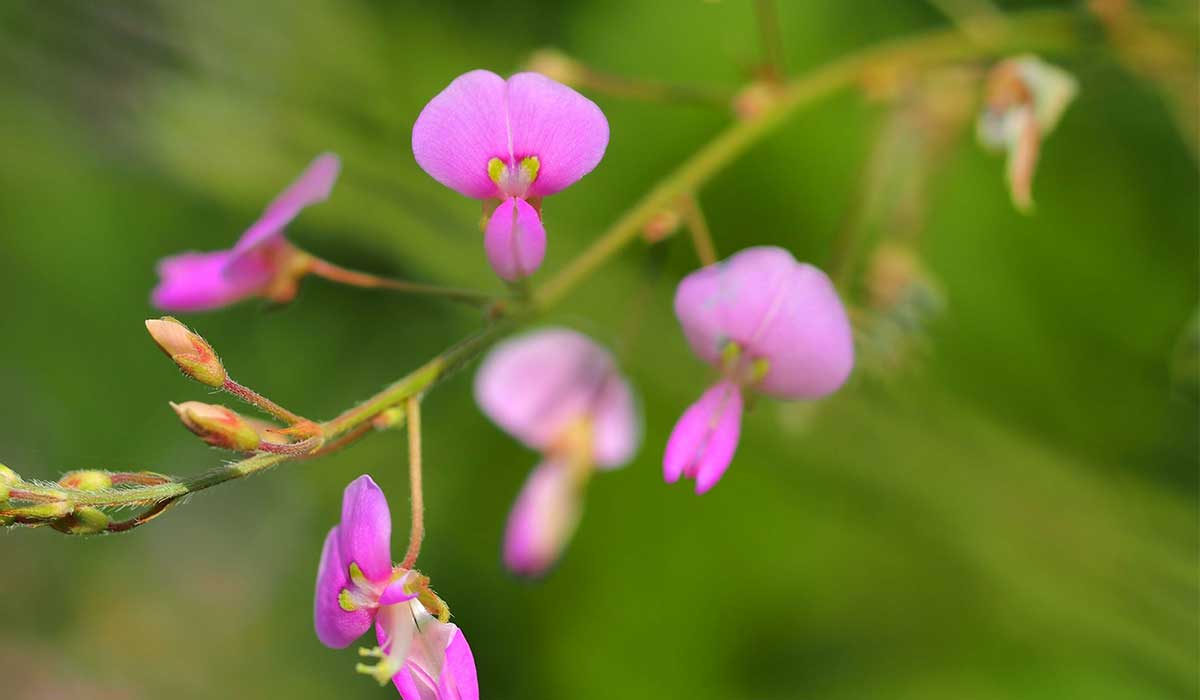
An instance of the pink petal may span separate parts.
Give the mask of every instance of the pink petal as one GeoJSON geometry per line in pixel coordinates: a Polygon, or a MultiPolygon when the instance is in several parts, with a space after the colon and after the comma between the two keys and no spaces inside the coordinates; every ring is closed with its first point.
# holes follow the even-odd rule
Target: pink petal
{"type": "Polygon", "coordinates": [[[507,88],[504,80],[490,71],[476,70],[460,76],[426,105],[413,126],[412,145],[415,158],[420,167],[440,183],[466,196],[481,199],[497,196],[499,192],[496,183],[489,178],[488,163],[493,157],[511,163],[511,153],[507,129],[505,99],[507,88]]]}
{"type": "Polygon", "coordinates": [[[396,604],[417,598],[417,593],[410,593],[405,590],[406,579],[403,577],[389,584],[379,596],[378,605],[383,606],[396,604]]]}
{"type": "Polygon", "coordinates": [[[479,700],[479,693],[476,667],[471,649],[461,630],[457,630],[445,653],[445,661],[439,683],[439,700],[479,700]]]}
{"type": "Polygon", "coordinates": [[[388,505],[384,494],[370,476],[362,475],[345,488],[339,536],[339,549],[346,564],[356,563],[370,581],[381,581],[390,577],[392,570],[390,551],[391,521],[388,505]]]}
{"type": "Polygon", "coordinates": [[[724,344],[731,340],[741,345],[748,359],[766,359],[769,368],[758,389],[783,398],[815,398],[829,394],[842,385],[853,367],[853,342],[850,322],[830,279],[816,267],[796,262],[788,251],[774,247],[757,247],[743,250],[727,260],[692,273],[681,282],[675,296],[675,310],[693,350],[710,364],[719,365],[724,344]]]}
{"type": "Polygon", "coordinates": [[[328,534],[324,543],[317,577],[314,610],[314,620],[316,632],[321,643],[332,648],[345,648],[370,628],[373,617],[373,610],[364,609],[348,612],[342,609],[339,603],[339,595],[348,585],[348,563],[343,560],[339,551],[338,527],[334,527],[328,534]]]}
{"type": "MultiPolygon", "coordinates": [[[[478,684],[473,656],[463,634],[456,625],[437,621],[423,612],[417,614],[419,622],[408,649],[405,663],[392,679],[403,700],[478,700],[478,684]]],[[[386,630],[376,627],[381,645],[391,644],[386,630]]],[[[411,616],[407,609],[402,614],[411,616]]]]}
{"type": "Polygon", "coordinates": [[[723,381],[708,389],[698,401],[688,408],[676,424],[668,441],[664,458],[664,478],[669,483],[674,483],[682,476],[696,479],[696,493],[702,494],[714,486],[728,467],[736,450],[739,439],[743,402],[739,388],[731,382],[723,381]]]}
{"type": "Polygon", "coordinates": [[[508,112],[511,132],[513,164],[530,155],[539,159],[539,172],[527,195],[532,197],[549,196],[569,186],[594,169],[603,157],[609,138],[609,125],[603,113],[597,105],[574,90],[540,74],[527,72],[515,74],[508,79],[508,112]]]}
{"type": "Polygon", "coordinates": [[[340,160],[334,153],[323,153],[313,160],[301,175],[267,206],[263,214],[243,235],[234,248],[227,275],[238,276],[247,274],[246,268],[259,264],[250,253],[259,248],[281,242],[283,229],[307,206],[325,201],[328,197],[340,171],[340,160]]]}
{"type": "Polygon", "coordinates": [[[641,445],[642,435],[642,419],[630,384],[621,376],[614,371],[596,397],[592,409],[593,422],[594,458],[598,467],[611,468],[622,466],[631,460],[641,445]]]}
{"type": "Polygon", "coordinates": [[[489,221],[485,235],[485,248],[489,262],[498,276],[508,281],[513,281],[530,275],[540,267],[546,251],[546,234],[537,211],[522,198],[509,198],[497,207],[489,221]]]}
{"type": "Polygon", "coordinates": [[[515,502],[506,527],[503,556],[506,567],[513,573],[521,576],[536,577],[543,575],[559,558],[574,533],[580,519],[582,505],[579,492],[566,465],[555,462],[545,462],[532,471],[515,502]]]}
{"type": "Polygon", "coordinates": [[[607,120],[594,103],[568,87],[536,73],[519,73],[505,81],[494,73],[478,70],[460,76],[427,104],[414,125],[412,144],[417,163],[437,181],[469,197],[481,199],[500,196],[500,190],[488,174],[488,162],[495,157],[514,169],[525,157],[538,157],[538,176],[525,194],[534,198],[556,193],[589,173],[602,159],[610,135],[607,120]]]}
{"type": "Polygon", "coordinates": [[[157,269],[161,281],[152,292],[151,299],[153,306],[166,311],[185,312],[209,310],[225,306],[255,295],[270,279],[269,271],[262,270],[233,279],[228,278],[222,273],[231,255],[231,251],[216,251],[207,253],[188,252],[162,259],[157,269]]]}
{"type": "Polygon", "coordinates": [[[475,398],[480,407],[495,423],[531,448],[544,452],[554,448],[574,422],[589,418],[594,422],[594,458],[604,466],[618,466],[628,460],[641,443],[640,420],[628,383],[619,373],[610,353],[583,334],[564,328],[550,328],[521,335],[501,343],[486,357],[475,379],[475,398]]]}

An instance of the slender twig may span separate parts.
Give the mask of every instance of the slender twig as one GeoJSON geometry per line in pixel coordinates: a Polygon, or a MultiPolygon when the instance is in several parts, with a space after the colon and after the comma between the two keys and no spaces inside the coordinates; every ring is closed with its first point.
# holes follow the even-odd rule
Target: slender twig
{"type": "Polygon", "coordinates": [[[221,389],[256,407],[279,420],[292,425],[299,423],[309,422],[305,418],[287,409],[227,376],[221,389]]]}
{"type": "Polygon", "coordinates": [[[436,296],[478,307],[486,306],[496,301],[496,297],[480,292],[453,288],[382,277],[363,272],[348,269],[314,257],[309,264],[309,273],[328,280],[356,287],[384,289],[413,294],[429,296],[436,296]]]}
{"type": "Polygon", "coordinates": [[[409,544],[405,555],[400,565],[400,569],[412,569],[419,555],[424,534],[424,515],[422,473],[422,458],[420,404],[420,396],[412,396],[407,399],[406,407],[409,453],[409,465],[411,500],[411,524],[409,544]]]}
{"type": "Polygon", "coordinates": [[[785,77],[783,45],[779,19],[775,0],[755,0],[755,12],[765,56],[765,67],[768,79],[775,81],[780,81],[785,77]]]}
{"type": "Polygon", "coordinates": [[[694,195],[690,194],[685,197],[682,209],[685,223],[690,233],[691,240],[696,254],[702,265],[707,266],[717,262],[718,256],[712,235],[698,200],[694,195]]]}

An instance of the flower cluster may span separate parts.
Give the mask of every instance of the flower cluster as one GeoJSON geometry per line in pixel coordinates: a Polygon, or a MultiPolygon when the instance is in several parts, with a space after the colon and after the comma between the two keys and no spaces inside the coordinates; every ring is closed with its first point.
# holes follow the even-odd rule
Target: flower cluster
{"type": "Polygon", "coordinates": [[[479,694],[474,657],[459,627],[449,622],[449,608],[429,587],[429,580],[414,570],[393,566],[390,553],[391,518],[386,498],[371,477],[363,475],[345,489],[340,523],[329,531],[323,547],[317,577],[314,613],[316,633],[322,644],[335,649],[347,647],[374,626],[379,646],[364,650],[362,655],[378,659],[375,665],[360,664],[357,669],[383,683],[392,681],[404,700],[478,700],[479,694]]]}

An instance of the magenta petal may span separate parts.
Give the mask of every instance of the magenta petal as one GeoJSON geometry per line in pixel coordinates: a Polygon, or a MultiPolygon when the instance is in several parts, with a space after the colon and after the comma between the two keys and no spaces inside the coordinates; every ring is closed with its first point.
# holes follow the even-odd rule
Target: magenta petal
{"type": "Polygon", "coordinates": [[[418,596],[414,593],[410,593],[405,590],[405,585],[406,579],[403,577],[388,585],[380,595],[378,602],[379,606],[391,605],[415,599],[418,596]]]}
{"type": "Polygon", "coordinates": [[[485,359],[475,379],[475,398],[482,411],[499,426],[531,448],[541,451],[553,450],[576,421],[589,420],[593,423],[593,457],[600,466],[615,467],[629,460],[641,442],[640,418],[629,383],[620,374],[610,353],[585,335],[566,328],[548,328],[521,335],[499,344],[485,359]]]}
{"type": "Polygon", "coordinates": [[[165,311],[184,312],[210,310],[231,304],[254,295],[270,279],[270,275],[261,272],[232,279],[225,278],[223,271],[231,255],[231,251],[216,251],[207,253],[188,252],[162,259],[156,267],[161,280],[152,293],[151,300],[154,306],[165,311]]]}
{"type": "Polygon", "coordinates": [[[592,408],[593,424],[594,458],[598,466],[608,468],[622,466],[630,461],[640,446],[642,438],[642,419],[630,384],[614,371],[596,396],[592,408]]]}
{"type": "Polygon", "coordinates": [[[445,660],[439,684],[439,700],[479,700],[479,693],[476,667],[471,649],[461,630],[457,630],[445,653],[445,660]]]}
{"type": "Polygon", "coordinates": [[[541,576],[556,562],[570,540],[578,524],[581,513],[580,497],[566,465],[554,462],[546,462],[535,468],[525,483],[510,513],[505,533],[503,556],[506,567],[516,575],[531,577],[541,576]]]}
{"type": "Polygon", "coordinates": [[[281,242],[283,229],[307,206],[324,201],[328,198],[340,171],[340,160],[334,153],[324,153],[315,158],[298,178],[268,205],[263,214],[242,236],[235,246],[226,274],[237,277],[248,274],[247,269],[260,264],[258,257],[251,254],[257,249],[281,242]]]}
{"type": "Polygon", "coordinates": [[[389,509],[385,496],[370,476],[362,475],[345,488],[339,536],[339,548],[345,563],[356,563],[370,581],[381,581],[386,579],[393,573],[390,552],[391,522],[389,509]]]}
{"type": "Polygon", "coordinates": [[[796,262],[788,251],[775,247],[755,247],[741,251],[725,261],[690,274],[679,284],[675,299],[675,311],[694,352],[712,365],[719,365],[724,344],[732,340],[742,346],[748,359],[765,359],[768,363],[768,372],[758,387],[767,393],[784,398],[818,398],[834,391],[847,379],[853,364],[853,342],[850,324],[844,308],[828,276],[813,266],[796,262]]]}
{"type": "Polygon", "coordinates": [[[371,610],[364,609],[348,612],[342,609],[339,603],[339,595],[348,585],[347,563],[343,561],[339,551],[338,527],[334,527],[325,539],[317,576],[314,610],[315,629],[320,642],[331,648],[345,648],[370,628],[373,615],[371,610]]]}
{"type": "Polygon", "coordinates": [[[508,112],[510,124],[513,162],[518,162],[524,157],[537,156],[540,168],[537,177],[528,191],[528,196],[538,197],[551,195],[569,186],[594,169],[604,155],[609,137],[609,125],[603,113],[596,104],[574,90],[537,73],[526,72],[513,75],[508,80],[508,112]]]}
{"type": "Polygon", "coordinates": [[[492,158],[499,158],[506,163],[512,162],[507,130],[505,101],[507,88],[504,80],[491,71],[477,70],[460,76],[426,105],[413,126],[412,145],[415,158],[420,167],[440,183],[469,197],[483,199],[499,195],[498,186],[489,178],[488,163],[492,158]]]}
{"type": "Polygon", "coordinates": [[[743,400],[738,386],[724,380],[707,390],[698,401],[688,408],[676,424],[668,441],[664,457],[664,479],[673,484],[682,476],[696,479],[696,492],[701,495],[716,484],[730,464],[739,440],[743,400]]]}
{"type": "Polygon", "coordinates": [[[513,281],[527,276],[536,271],[543,261],[546,249],[546,235],[537,211],[522,198],[509,198],[498,206],[489,220],[485,236],[485,247],[488,259],[493,269],[502,279],[513,281]]]}

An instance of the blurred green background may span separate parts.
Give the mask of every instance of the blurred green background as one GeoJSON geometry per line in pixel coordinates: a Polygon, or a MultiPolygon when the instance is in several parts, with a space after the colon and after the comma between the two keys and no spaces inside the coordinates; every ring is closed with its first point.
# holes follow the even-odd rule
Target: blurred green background
{"type": "MultiPolygon", "coordinates": [[[[1003,185],[1003,159],[977,147],[967,113],[929,159],[909,161],[878,144],[895,127],[900,151],[920,137],[904,131],[904,97],[881,102],[847,90],[804,111],[711,182],[700,194],[720,251],[771,242],[823,266],[848,230],[869,248],[892,234],[914,241],[945,311],[885,340],[879,366],[867,351],[851,385],[819,407],[760,402],[746,419],[741,450],[723,482],[704,498],[661,481],[660,454],[671,424],[707,381],[707,371],[688,351],[669,308],[674,283],[697,264],[685,238],[633,247],[579,289],[551,316],[617,348],[645,406],[645,444],[634,464],[593,480],[584,522],[562,565],[537,585],[512,580],[499,565],[499,542],[508,506],[537,457],[494,428],[472,406],[469,368],[439,387],[425,402],[428,534],[421,562],[473,644],[484,698],[748,698],[1196,698],[1198,625],[1198,173],[1168,96],[1104,45],[1105,32],[1078,2],[1063,5],[1077,16],[1080,51],[1046,56],[1078,76],[1082,92],[1044,148],[1032,217],[1015,213],[1003,185]],[[920,177],[918,225],[871,189],[871,161],[894,165],[898,183],[920,177]]],[[[304,213],[289,235],[301,245],[349,267],[499,291],[481,253],[477,205],[436,184],[412,162],[409,130],[422,105],[456,75],[477,67],[512,73],[533,49],[552,45],[606,72],[737,88],[761,56],[750,2],[611,0],[428,3],[330,0],[215,2],[18,0],[0,4],[0,459],[28,478],[50,479],[75,468],[149,469],[189,475],[226,459],[183,432],[166,401],[215,399],[177,374],[143,332],[156,259],[183,249],[226,248],[317,152],[335,150],[345,162],[331,201],[304,213]]],[[[337,520],[342,486],[368,472],[390,493],[401,551],[406,504],[405,437],[385,433],[334,456],[205,492],[151,525],[126,535],[74,540],[47,529],[0,532],[0,698],[368,698],[395,695],[354,674],[355,652],[323,649],[311,630],[311,594],[322,537],[337,520]]],[[[295,303],[275,310],[256,303],[184,318],[214,344],[236,377],[304,414],[331,417],[480,325],[477,315],[454,306],[307,281],[295,303]]],[[[659,179],[730,121],[728,112],[703,106],[650,104],[589,93],[608,114],[613,138],[596,172],[545,204],[551,247],[540,280],[575,255],[659,179]]],[[[859,47],[949,24],[937,7],[917,0],[807,3],[779,2],[788,73],[797,74],[859,47]]],[[[1194,6],[1165,27],[1181,36],[1194,78],[1194,6]]],[[[848,295],[860,302],[871,280],[859,265],[848,295]]]]}

